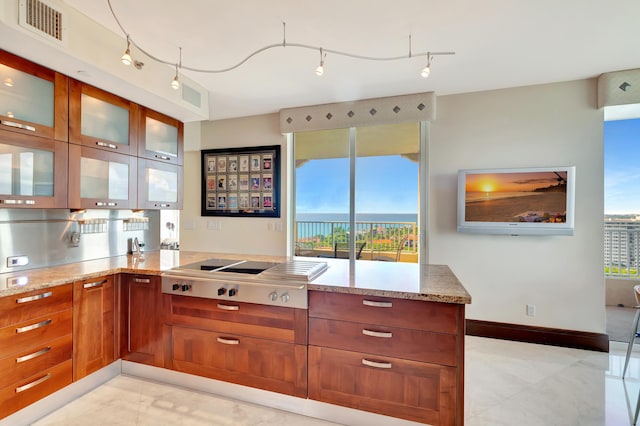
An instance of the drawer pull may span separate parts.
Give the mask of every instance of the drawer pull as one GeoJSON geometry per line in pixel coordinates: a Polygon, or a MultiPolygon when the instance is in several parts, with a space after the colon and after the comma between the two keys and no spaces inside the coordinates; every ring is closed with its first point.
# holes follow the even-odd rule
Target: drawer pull
{"type": "Polygon", "coordinates": [[[392,302],[380,302],[368,300],[365,299],[361,302],[366,306],[377,307],[386,308],[390,308],[393,306],[392,302]]]}
{"type": "Polygon", "coordinates": [[[117,206],[117,203],[115,202],[97,202],[94,204],[98,207],[105,207],[105,206],[109,207],[113,207],[117,206]]]}
{"type": "Polygon", "coordinates": [[[0,200],[0,204],[19,205],[25,204],[28,205],[35,205],[37,201],[33,200],[13,199],[3,199],[5,200],[0,200]]]}
{"type": "Polygon", "coordinates": [[[387,369],[388,369],[392,368],[392,364],[388,362],[378,362],[365,359],[362,359],[362,364],[368,366],[376,368],[387,369]]]}
{"type": "Polygon", "coordinates": [[[118,148],[115,144],[102,142],[103,141],[96,141],[96,145],[102,147],[110,148],[111,149],[116,149],[118,148]]]}
{"type": "Polygon", "coordinates": [[[238,339],[230,339],[219,337],[216,338],[217,342],[228,345],[237,345],[240,343],[238,339]]]}
{"type": "Polygon", "coordinates": [[[139,283],[143,283],[147,284],[151,282],[151,280],[147,278],[136,278],[135,277],[134,282],[139,283]]]}
{"type": "Polygon", "coordinates": [[[382,332],[365,329],[363,329],[362,332],[363,335],[380,338],[392,338],[392,332],[382,332]]]}
{"type": "Polygon", "coordinates": [[[168,156],[164,155],[155,155],[155,158],[161,159],[162,160],[169,161],[172,159],[168,156]]]}
{"type": "Polygon", "coordinates": [[[21,298],[16,299],[16,303],[21,304],[19,303],[24,303],[42,299],[46,298],[51,297],[53,293],[50,291],[48,292],[32,296],[21,298]]]}
{"type": "Polygon", "coordinates": [[[85,289],[97,287],[107,283],[107,280],[97,282],[89,283],[84,284],[83,287],[85,289]]]}
{"type": "Polygon", "coordinates": [[[47,319],[47,320],[34,324],[28,326],[20,327],[16,329],[16,333],[18,334],[30,331],[49,325],[52,321],[51,319],[47,319]]]}
{"type": "Polygon", "coordinates": [[[38,357],[45,354],[51,350],[52,348],[49,346],[33,353],[16,358],[16,363],[18,364],[38,357]]]}
{"type": "Polygon", "coordinates": [[[239,306],[235,305],[231,305],[217,304],[217,307],[220,309],[230,311],[237,311],[239,310],[239,306]]]}
{"type": "Polygon", "coordinates": [[[47,373],[46,375],[32,382],[22,386],[18,387],[15,389],[15,393],[19,393],[27,390],[42,383],[51,378],[51,373],[47,373]]]}
{"type": "Polygon", "coordinates": [[[27,130],[34,132],[36,131],[36,128],[32,126],[19,123],[10,121],[2,120],[0,120],[0,124],[1,124],[5,126],[12,127],[20,129],[27,130]]]}

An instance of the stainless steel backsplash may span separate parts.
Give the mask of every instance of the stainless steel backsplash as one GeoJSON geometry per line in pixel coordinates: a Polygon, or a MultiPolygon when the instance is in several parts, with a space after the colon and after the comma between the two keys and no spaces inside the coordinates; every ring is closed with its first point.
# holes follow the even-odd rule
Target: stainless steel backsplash
{"type": "Polygon", "coordinates": [[[154,251],[160,249],[160,211],[133,212],[129,210],[87,210],[83,212],[75,212],[59,209],[23,209],[0,209],[0,273],[11,272],[109,257],[127,254],[128,246],[127,241],[136,237],[145,244],[144,251],[154,251]],[[19,265],[24,259],[25,255],[28,259],[27,265],[19,265]]]}

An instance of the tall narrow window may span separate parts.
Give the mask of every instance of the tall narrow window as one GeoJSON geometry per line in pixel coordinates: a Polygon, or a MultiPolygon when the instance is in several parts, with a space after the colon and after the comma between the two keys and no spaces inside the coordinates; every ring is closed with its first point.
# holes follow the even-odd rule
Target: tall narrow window
{"type": "Polygon", "coordinates": [[[302,132],[294,134],[295,170],[295,254],[301,256],[347,258],[351,256],[363,260],[418,262],[418,217],[419,195],[420,123],[406,123],[324,131],[302,132]]]}

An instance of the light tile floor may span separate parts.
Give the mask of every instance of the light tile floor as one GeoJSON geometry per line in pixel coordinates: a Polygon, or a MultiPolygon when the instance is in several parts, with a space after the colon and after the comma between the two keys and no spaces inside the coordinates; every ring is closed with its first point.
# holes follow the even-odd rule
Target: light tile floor
{"type": "MultiPolygon", "coordinates": [[[[540,426],[579,426],[596,425],[618,426],[631,424],[640,386],[640,352],[634,352],[625,381],[620,378],[627,344],[612,342],[610,354],[605,353],[466,336],[465,400],[465,426],[531,425],[540,426]]],[[[116,425],[250,425],[325,426],[335,424],[268,408],[150,382],[121,375],[37,422],[33,426],[116,425]]]]}

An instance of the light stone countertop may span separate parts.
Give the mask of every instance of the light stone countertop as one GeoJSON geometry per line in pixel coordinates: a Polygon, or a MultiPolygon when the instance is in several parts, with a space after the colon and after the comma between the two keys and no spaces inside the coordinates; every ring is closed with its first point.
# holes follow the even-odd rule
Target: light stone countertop
{"type": "MultiPolygon", "coordinates": [[[[471,297],[447,265],[423,265],[389,262],[353,261],[338,259],[321,259],[328,264],[328,270],[308,284],[308,289],[313,290],[431,301],[460,304],[471,304],[471,297]]],[[[145,253],[143,259],[130,255],[113,257],[69,264],[0,274],[0,297],[17,294],[86,279],[118,273],[157,275],[172,268],[212,258],[240,259],[279,262],[285,261],[286,257],[180,251],[168,250],[145,253]]],[[[309,262],[316,259],[303,258],[309,262]]]]}

